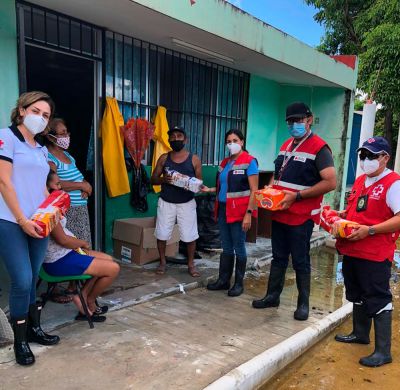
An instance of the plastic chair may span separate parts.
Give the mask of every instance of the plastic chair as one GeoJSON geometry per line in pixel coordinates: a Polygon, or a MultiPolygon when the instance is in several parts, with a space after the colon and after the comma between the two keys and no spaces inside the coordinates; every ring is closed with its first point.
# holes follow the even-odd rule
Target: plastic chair
{"type": "Polygon", "coordinates": [[[94,326],[85,301],[82,295],[81,288],[81,283],[88,280],[93,277],[90,275],[64,276],[54,276],[50,275],[41,267],[39,274],[39,278],[36,287],[37,289],[43,280],[48,283],[48,288],[42,299],[42,306],[44,307],[54,289],[58,283],[76,281],[75,285],[76,287],[72,294],[78,294],[80,300],[85,314],[88,320],[89,326],[93,330],[94,326]]]}

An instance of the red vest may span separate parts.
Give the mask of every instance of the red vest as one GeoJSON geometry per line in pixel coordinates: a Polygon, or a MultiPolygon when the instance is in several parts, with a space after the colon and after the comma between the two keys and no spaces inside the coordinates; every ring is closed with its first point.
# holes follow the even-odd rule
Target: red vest
{"type": "MultiPolygon", "coordinates": [[[[227,191],[226,212],[226,217],[227,223],[242,221],[247,211],[250,197],[250,188],[247,173],[247,169],[254,157],[243,151],[237,159],[228,174],[227,181],[228,187],[227,191]]],[[[219,175],[222,171],[229,161],[229,158],[225,158],[221,163],[218,169],[216,184],[217,192],[215,207],[215,217],[217,220],[218,212],[218,197],[220,186],[219,179],[219,175]]],[[[257,215],[257,210],[254,210],[252,214],[255,218],[257,215]]]]}
{"type": "MultiPolygon", "coordinates": [[[[347,214],[346,219],[365,225],[370,226],[381,223],[393,217],[394,215],[391,209],[387,206],[386,199],[386,194],[390,187],[395,181],[400,180],[400,176],[396,172],[392,172],[387,175],[366,189],[364,185],[365,181],[366,175],[362,175],[356,179],[350,195],[348,199],[347,214]],[[359,212],[356,211],[358,196],[368,194],[367,210],[359,212]]],[[[344,239],[337,239],[336,246],[340,254],[358,258],[381,262],[387,259],[392,261],[394,256],[395,244],[400,232],[398,231],[394,233],[385,233],[373,235],[357,241],[351,241],[344,239]]]]}
{"type": "MultiPolygon", "coordinates": [[[[320,175],[315,165],[315,159],[317,154],[327,143],[316,135],[312,134],[291,153],[289,149],[294,138],[289,139],[281,146],[279,154],[275,162],[275,180],[278,181],[273,187],[278,189],[296,192],[309,188],[321,181],[320,175]],[[291,155],[284,169],[280,172],[284,159],[291,155]]],[[[303,199],[292,204],[289,209],[281,211],[275,211],[271,214],[273,220],[289,225],[300,225],[310,219],[314,220],[315,223],[319,223],[320,212],[323,195],[313,198],[303,199]]]]}

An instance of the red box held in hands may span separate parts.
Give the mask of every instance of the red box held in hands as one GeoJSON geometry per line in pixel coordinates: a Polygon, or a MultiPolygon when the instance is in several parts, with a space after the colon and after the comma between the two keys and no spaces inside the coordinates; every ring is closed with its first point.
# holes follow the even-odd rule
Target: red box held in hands
{"type": "Polygon", "coordinates": [[[31,219],[35,222],[42,228],[42,232],[38,233],[43,237],[47,237],[50,233],[59,222],[69,209],[70,205],[70,196],[66,192],[59,190],[52,192],[49,196],[39,207],[36,212],[32,215],[31,219]]]}

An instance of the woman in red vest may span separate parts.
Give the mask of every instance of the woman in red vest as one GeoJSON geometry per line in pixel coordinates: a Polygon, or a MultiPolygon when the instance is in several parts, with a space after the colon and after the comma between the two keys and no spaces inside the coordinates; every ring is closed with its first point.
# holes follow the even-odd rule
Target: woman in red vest
{"type": "MultiPolygon", "coordinates": [[[[372,137],[363,143],[359,150],[360,165],[365,173],[356,179],[349,197],[347,209],[341,213],[342,217],[360,224],[356,231],[346,238],[338,238],[336,246],[340,254],[344,255],[343,260],[343,273],[347,299],[353,303],[353,331],[348,335],[338,335],[334,338],[339,342],[365,344],[369,344],[370,340],[369,336],[373,317],[375,333],[375,351],[370,355],[360,359],[360,364],[371,367],[375,367],[392,362],[391,351],[391,340],[392,296],[389,283],[396,242],[400,232],[400,176],[386,167],[391,155],[390,146],[386,139],[382,137],[372,137]]],[[[338,229],[335,225],[333,233],[338,229]]]]}
{"type": "Polygon", "coordinates": [[[246,233],[250,228],[252,214],[256,215],[256,207],[254,201],[254,193],[258,188],[258,167],[257,160],[244,149],[244,136],[240,130],[229,130],[225,136],[225,143],[230,155],[221,162],[218,170],[215,188],[203,187],[203,192],[217,192],[215,213],[219,225],[221,241],[223,251],[220,257],[219,276],[217,282],[206,285],[209,290],[228,290],[228,296],[240,296],[243,291],[243,280],[246,268],[247,256],[245,245],[246,233]],[[235,283],[230,289],[230,283],[236,256],[235,283]]]}

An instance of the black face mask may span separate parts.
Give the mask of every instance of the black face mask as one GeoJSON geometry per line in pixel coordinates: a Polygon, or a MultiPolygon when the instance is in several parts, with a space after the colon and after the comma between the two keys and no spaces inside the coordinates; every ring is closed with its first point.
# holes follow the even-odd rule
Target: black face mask
{"type": "Polygon", "coordinates": [[[171,147],[173,151],[177,152],[181,151],[184,147],[185,145],[183,140],[174,140],[169,142],[171,147]]]}

